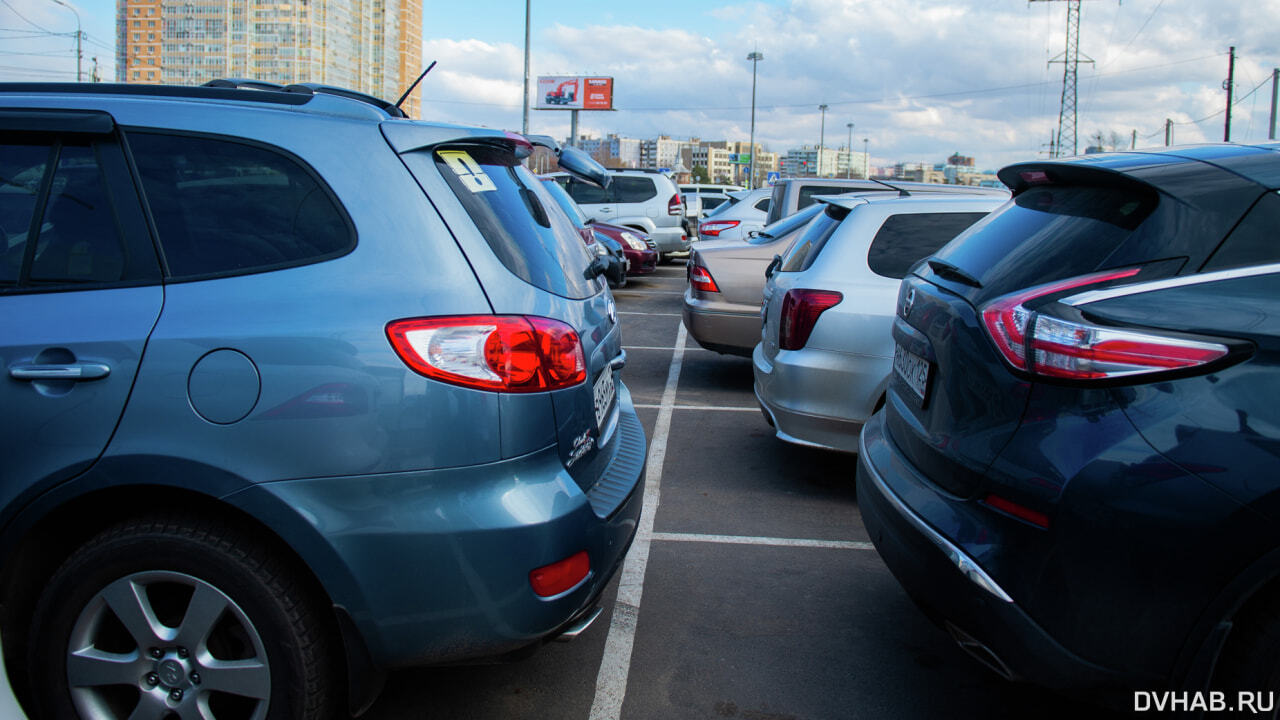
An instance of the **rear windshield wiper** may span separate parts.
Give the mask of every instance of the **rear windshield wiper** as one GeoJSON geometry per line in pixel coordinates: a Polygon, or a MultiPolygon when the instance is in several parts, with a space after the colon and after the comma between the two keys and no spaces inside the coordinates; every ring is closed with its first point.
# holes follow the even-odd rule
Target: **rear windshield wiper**
{"type": "Polygon", "coordinates": [[[976,288],[981,289],[982,285],[976,278],[957,267],[951,264],[941,260],[931,258],[926,262],[935,273],[944,278],[952,280],[976,288]]]}

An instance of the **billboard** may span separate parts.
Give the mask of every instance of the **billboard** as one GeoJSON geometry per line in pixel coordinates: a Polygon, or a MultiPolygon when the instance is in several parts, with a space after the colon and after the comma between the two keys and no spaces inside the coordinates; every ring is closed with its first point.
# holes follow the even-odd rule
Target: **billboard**
{"type": "Polygon", "coordinates": [[[613,77],[560,76],[539,76],[537,80],[536,99],[535,108],[541,110],[612,110],[613,77]]]}

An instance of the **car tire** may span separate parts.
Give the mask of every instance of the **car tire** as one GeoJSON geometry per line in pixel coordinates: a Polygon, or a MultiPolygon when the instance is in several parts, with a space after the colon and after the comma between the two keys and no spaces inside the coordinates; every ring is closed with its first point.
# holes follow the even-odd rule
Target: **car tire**
{"type": "MultiPolygon", "coordinates": [[[[1218,686],[1224,690],[1262,696],[1262,700],[1280,694],[1280,587],[1267,590],[1237,618],[1223,654],[1216,677],[1218,686]]],[[[1270,713],[1254,717],[1279,718],[1280,714],[1272,700],[1270,713]]],[[[1232,702],[1238,696],[1231,694],[1232,702]]]]}
{"type": "Polygon", "coordinates": [[[160,717],[201,716],[201,707],[214,717],[293,720],[334,717],[335,708],[346,707],[337,689],[338,658],[324,604],[310,594],[296,569],[253,532],[229,523],[187,515],[163,515],[125,521],[97,535],[68,558],[45,587],[33,621],[29,645],[33,697],[39,710],[34,717],[102,719],[135,716],[160,717]]]}

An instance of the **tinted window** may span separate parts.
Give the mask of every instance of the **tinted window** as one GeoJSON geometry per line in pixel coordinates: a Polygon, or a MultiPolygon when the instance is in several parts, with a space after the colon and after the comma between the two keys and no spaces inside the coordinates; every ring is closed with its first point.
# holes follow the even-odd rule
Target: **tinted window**
{"type": "Polygon", "coordinates": [[[830,195],[836,195],[847,192],[851,189],[847,186],[818,186],[810,185],[801,187],[798,194],[797,210],[802,209],[816,202],[814,198],[817,196],[830,195]]]}
{"type": "Polygon", "coordinates": [[[180,280],[229,273],[257,272],[313,262],[344,254],[355,246],[354,227],[326,187],[310,171],[288,156],[259,146],[211,138],[131,132],[129,138],[156,225],[170,275],[180,280]]]}
{"type": "Polygon", "coordinates": [[[709,209],[714,209],[723,205],[730,199],[724,196],[708,195],[702,195],[702,201],[704,210],[709,209]]]}
{"type": "Polygon", "coordinates": [[[582,273],[592,259],[581,236],[565,214],[554,209],[554,201],[538,179],[518,162],[511,151],[481,146],[438,149],[433,153],[439,170],[492,250],[510,272],[532,285],[562,296],[579,299],[595,295],[602,288],[600,280],[587,280],[582,273]]]}
{"type": "Polygon", "coordinates": [[[937,258],[966,272],[982,284],[984,293],[996,294],[1091,272],[1099,268],[1151,212],[1155,205],[1154,197],[1115,187],[1047,186],[1027,190],[967,230],[935,254],[937,258]]]}
{"type": "Polygon", "coordinates": [[[571,199],[567,192],[560,184],[544,178],[542,186],[556,203],[561,207],[571,220],[575,221],[578,225],[584,226],[588,223],[585,215],[575,202],[571,199]]]}
{"type": "Polygon", "coordinates": [[[798,272],[808,269],[812,264],[832,234],[849,211],[836,206],[828,205],[825,210],[810,223],[803,233],[783,256],[779,270],[783,272],[798,272]]]}
{"type": "Polygon", "coordinates": [[[901,280],[912,265],[935,252],[953,238],[983,217],[986,213],[921,213],[892,215],[887,219],[873,239],[868,252],[868,265],[872,271],[882,276],[901,280]]]}
{"type": "Polygon", "coordinates": [[[757,210],[764,212],[768,212],[770,206],[771,200],[770,198],[764,198],[756,203],[754,206],[757,210]]]}
{"type": "Polygon", "coordinates": [[[108,183],[94,145],[88,140],[32,140],[28,142],[7,142],[0,146],[0,233],[3,237],[4,261],[0,266],[0,286],[46,286],[52,284],[86,284],[114,282],[125,279],[126,257],[119,224],[109,194],[108,183]]]}
{"type": "Polygon", "coordinates": [[[653,198],[657,195],[654,180],[647,177],[642,177],[619,175],[615,175],[612,180],[610,191],[615,201],[621,203],[635,203],[644,202],[653,198]]]}
{"type": "Polygon", "coordinates": [[[783,210],[785,193],[789,183],[782,182],[773,186],[771,194],[771,201],[770,210],[766,222],[771,224],[781,218],[783,210]]]}
{"type": "Polygon", "coordinates": [[[747,242],[751,244],[768,244],[799,230],[808,223],[817,215],[823,211],[823,206],[815,204],[801,211],[791,215],[763,228],[757,236],[750,238],[747,242]]]}
{"type": "MultiPolygon", "coordinates": [[[[570,196],[578,204],[598,204],[610,202],[607,191],[595,185],[578,180],[574,178],[569,178],[566,188],[570,196]]],[[[618,181],[615,176],[613,182],[618,181]]]]}
{"type": "Polygon", "coordinates": [[[1280,194],[1272,192],[1265,195],[1245,217],[1204,266],[1204,271],[1220,270],[1230,268],[1280,262],[1280,194]]]}

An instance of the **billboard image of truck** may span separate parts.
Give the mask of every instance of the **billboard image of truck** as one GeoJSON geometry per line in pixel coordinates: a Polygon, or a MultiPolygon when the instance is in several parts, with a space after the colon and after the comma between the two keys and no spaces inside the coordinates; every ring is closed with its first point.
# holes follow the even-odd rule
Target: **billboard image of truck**
{"type": "Polygon", "coordinates": [[[537,82],[536,109],[558,110],[612,110],[612,100],[613,78],[603,77],[561,76],[539,76],[537,82]]]}

